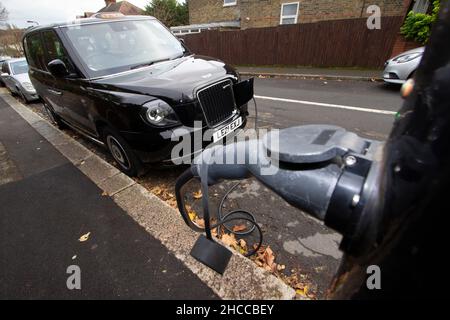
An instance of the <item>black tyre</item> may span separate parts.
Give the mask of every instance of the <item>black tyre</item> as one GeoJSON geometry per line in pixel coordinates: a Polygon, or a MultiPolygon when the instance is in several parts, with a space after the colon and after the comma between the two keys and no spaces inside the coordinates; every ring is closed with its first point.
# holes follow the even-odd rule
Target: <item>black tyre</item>
{"type": "Polygon", "coordinates": [[[25,96],[22,92],[22,91],[19,90],[19,97],[22,103],[25,104],[29,104],[29,102],[25,96]]]}
{"type": "Polygon", "coordinates": [[[106,146],[117,164],[119,169],[126,174],[132,177],[140,175],[144,172],[144,167],[142,163],[136,154],[131,148],[125,140],[114,130],[109,128],[104,128],[102,136],[103,136],[103,140],[106,146]]]}
{"type": "Polygon", "coordinates": [[[67,128],[67,127],[63,121],[59,118],[48,104],[44,102],[43,105],[44,105],[44,109],[51,122],[57,127],[60,129],[62,129],[67,128]]]}

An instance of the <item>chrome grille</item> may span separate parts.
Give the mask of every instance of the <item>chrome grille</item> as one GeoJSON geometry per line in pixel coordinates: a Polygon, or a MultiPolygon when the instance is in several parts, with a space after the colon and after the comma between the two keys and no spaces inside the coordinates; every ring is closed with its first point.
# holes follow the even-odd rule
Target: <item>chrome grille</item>
{"type": "Polygon", "coordinates": [[[208,126],[213,127],[223,122],[232,116],[236,109],[233,90],[232,85],[233,87],[232,81],[228,79],[212,85],[199,90],[197,93],[198,100],[203,111],[208,126]]]}

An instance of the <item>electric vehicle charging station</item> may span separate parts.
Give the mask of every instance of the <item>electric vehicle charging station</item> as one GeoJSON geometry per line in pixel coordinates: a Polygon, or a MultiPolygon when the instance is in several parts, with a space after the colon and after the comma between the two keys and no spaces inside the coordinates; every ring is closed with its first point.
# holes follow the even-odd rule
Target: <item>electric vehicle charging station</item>
{"type": "MultiPolygon", "coordinates": [[[[368,199],[375,196],[373,186],[380,175],[376,160],[381,160],[382,142],[364,139],[340,127],[325,125],[310,125],[288,128],[276,133],[269,133],[261,140],[249,140],[223,146],[216,146],[206,150],[196,159],[196,163],[180,179],[176,191],[180,209],[185,220],[189,219],[184,206],[180,190],[184,184],[194,177],[201,178],[203,194],[208,194],[207,187],[226,179],[240,180],[253,176],[292,205],[307,212],[344,235],[341,248],[349,252],[360,252],[366,250],[367,243],[371,242],[374,234],[362,232],[370,219],[376,219],[373,212],[364,211],[368,199]],[[246,159],[245,163],[239,163],[239,159],[246,159]],[[361,237],[370,237],[362,241],[361,237]],[[256,161],[249,161],[252,157],[256,161]]],[[[225,269],[226,263],[230,256],[217,244],[213,244],[202,239],[193,249],[193,256],[222,274],[225,269]]],[[[207,197],[204,197],[203,206],[205,217],[209,216],[207,197]]],[[[212,227],[205,224],[207,235],[212,227]]],[[[205,222],[210,220],[205,218],[205,222]]],[[[218,224],[226,223],[222,221],[218,224]]]]}

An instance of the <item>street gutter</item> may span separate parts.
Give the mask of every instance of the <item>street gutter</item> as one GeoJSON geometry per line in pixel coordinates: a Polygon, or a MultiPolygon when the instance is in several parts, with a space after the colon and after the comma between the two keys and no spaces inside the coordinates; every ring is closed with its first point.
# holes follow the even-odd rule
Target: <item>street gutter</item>
{"type": "Polygon", "coordinates": [[[384,80],[380,77],[351,76],[333,75],[309,74],[284,73],[260,72],[255,72],[241,71],[238,73],[242,76],[249,76],[273,78],[281,77],[282,78],[308,79],[321,80],[332,80],[343,81],[345,80],[356,81],[384,82],[382,81],[384,80]]]}

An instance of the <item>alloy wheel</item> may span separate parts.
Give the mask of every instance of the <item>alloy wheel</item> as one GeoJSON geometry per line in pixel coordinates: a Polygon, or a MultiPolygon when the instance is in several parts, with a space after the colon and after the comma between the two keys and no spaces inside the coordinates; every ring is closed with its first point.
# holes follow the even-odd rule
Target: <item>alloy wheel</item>
{"type": "Polygon", "coordinates": [[[127,154],[126,153],[121,145],[118,141],[117,139],[110,135],[108,135],[106,139],[108,147],[112,155],[115,160],[123,169],[128,170],[130,169],[130,161],[127,154]]]}

